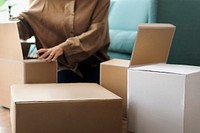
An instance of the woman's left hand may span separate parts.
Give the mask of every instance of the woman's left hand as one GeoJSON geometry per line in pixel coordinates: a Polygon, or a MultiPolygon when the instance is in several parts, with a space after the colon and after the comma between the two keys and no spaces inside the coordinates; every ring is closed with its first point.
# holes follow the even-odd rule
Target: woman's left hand
{"type": "Polygon", "coordinates": [[[38,54],[39,59],[44,59],[48,61],[48,62],[55,61],[59,56],[63,54],[63,48],[62,47],[58,45],[59,46],[57,46],[50,48],[45,48],[39,49],[37,52],[37,56],[38,54]]]}

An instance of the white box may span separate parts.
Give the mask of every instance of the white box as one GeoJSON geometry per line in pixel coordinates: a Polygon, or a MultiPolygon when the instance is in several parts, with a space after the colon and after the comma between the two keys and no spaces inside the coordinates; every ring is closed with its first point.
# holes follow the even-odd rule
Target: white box
{"type": "Polygon", "coordinates": [[[200,133],[200,125],[199,127],[200,119],[200,67],[192,66],[180,65],[158,64],[134,68],[129,68],[128,73],[128,130],[132,132],[141,133],[200,133]]]}

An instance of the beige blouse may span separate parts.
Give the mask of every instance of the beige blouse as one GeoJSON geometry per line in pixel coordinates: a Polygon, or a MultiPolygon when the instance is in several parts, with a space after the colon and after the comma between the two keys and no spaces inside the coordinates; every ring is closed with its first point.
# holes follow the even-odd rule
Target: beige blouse
{"type": "Polygon", "coordinates": [[[76,68],[79,62],[86,60],[90,60],[91,57],[95,58],[101,62],[109,59],[107,52],[109,45],[108,20],[108,10],[110,2],[109,0],[35,0],[31,5],[29,10],[20,14],[20,20],[18,24],[19,29],[20,33],[20,37],[25,40],[29,38],[34,35],[36,38],[36,44],[38,49],[43,47],[48,48],[58,45],[64,46],[64,54],[57,59],[61,67],[76,68]]]}

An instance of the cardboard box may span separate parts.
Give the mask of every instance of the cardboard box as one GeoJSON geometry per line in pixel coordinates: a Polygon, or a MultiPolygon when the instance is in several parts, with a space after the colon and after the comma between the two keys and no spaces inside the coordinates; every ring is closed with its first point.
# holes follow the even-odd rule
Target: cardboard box
{"type": "Polygon", "coordinates": [[[67,84],[33,84],[15,85],[11,87],[11,94],[12,98],[11,109],[11,121],[12,133],[122,133],[122,99],[116,95],[104,88],[99,85],[92,83],[69,83],[67,84]]]}
{"type": "Polygon", "coordinates": [[[130,61],[129,60],[117,59],[113,59],[108,61],[107,61],[100,64],[100,85],[104,87],[114,93],[121,97],[122,97],[123,101],[123,116],[126,117],[127,115],[127,70],[129,66],[130,61]]]}
{"type": "Polygon", "coordinates": [[[141,133],[147,132],[150,133],[200,133],[200,127],[199,125],[200,121],[200,81],[200,67],[192,66],[181,65],[159,64],[158,64],[134,68],[129,68],[128,73],[128,130],[132,132],[141,133]]]}
{"type": "Polygon", "coordinates": [[[0,76],[0,106],[8,107],[9,109],[10,105],[10,85],[14,84],[31,83],[56,83],[57,81],[57,64],[58,63],[54,62],[49,63],[43,60],[33,59],[30,60],[26,59],[26,53],[23,57],[23,52],[28,53],[23,51],[30,47],[27,47],[23,50],[20,42],[19,35],[16,22],[10,22],[6,23],[0,23],[0,42],[1,40],[0,47],[0,76]]]}
{"type": "Polygon", "coordinates": [[[166,62],[168,57],[168,55],[175,30],[175,26],[170,24],[139,24],[138,34],[137,37],[133,50],[131,61],[119,59],[112,59],[112,60],[101,63],[100,70],[100,84],[104,87],[123,98],[123,110],[124,117],[127,117],[127,71],[128,67],[142,66],[143,65],[155,63],[166,62]]]}

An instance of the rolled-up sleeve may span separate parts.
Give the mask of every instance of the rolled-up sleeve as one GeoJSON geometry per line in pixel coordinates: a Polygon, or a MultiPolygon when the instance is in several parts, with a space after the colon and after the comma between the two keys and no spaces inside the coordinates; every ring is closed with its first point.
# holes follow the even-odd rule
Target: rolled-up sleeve
{"type": "Polygon", "coordinates": [[[80,62],[86,59],[95,53],[103,47],[109,44],[108,30],[108,12],[110,1],[108,0],[99,0],[94,12],[92,16],[91,23],[87,31],[78,36],[68,38],[66,41],[61,44],[59,44],[63,47],[64,51],[64,55],[67,60],[69,64],[72,64],[80,62]]]}

